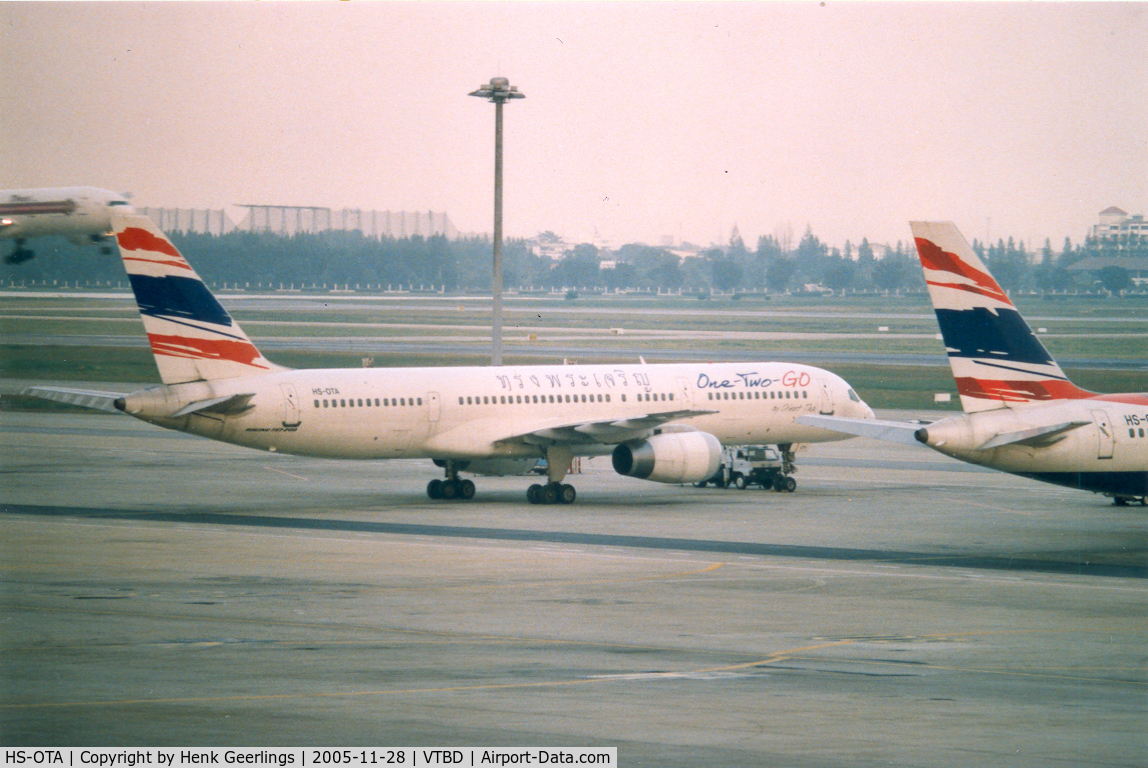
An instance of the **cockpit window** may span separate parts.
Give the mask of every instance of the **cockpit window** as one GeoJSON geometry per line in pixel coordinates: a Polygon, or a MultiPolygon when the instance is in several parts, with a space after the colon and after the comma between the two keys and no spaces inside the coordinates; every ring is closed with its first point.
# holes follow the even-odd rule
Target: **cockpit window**
{"type": "Polygon", "coordinates": [[[126,201],[118,200],[112,200],[108,202],[108,206],[126,206],[130,204],[126,201]]]}
{"type": "Polygon", "coordinates": [[[859,397],[855,392],[855,391],[850,388],[848,391],[848,396],[850,400],[860,403],[861,401],[859,397]]]}

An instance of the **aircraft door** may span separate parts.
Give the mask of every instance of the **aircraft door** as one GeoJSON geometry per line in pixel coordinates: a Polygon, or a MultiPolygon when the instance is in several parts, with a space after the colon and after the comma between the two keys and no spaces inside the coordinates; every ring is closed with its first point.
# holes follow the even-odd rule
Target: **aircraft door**
{"type": "Polygon", "coordinates": [[[679,392],[682,398],[683,407],[687,409],[693,407],[691,392],[688,380],[683,377],[678,377],[677,382],[679,392]]]}
{"type": "Polygon", "coordinates": [[[819,381],[822,394],[822,401],[820,410],[820,414],[825,415],[832,415],[835,411],[835,405],[831,391],[828,382],[823,379],[819,381]]]}
{"type": "Polygon", "coordinates": [[[431,424],[436,424],[439,420],[441,416],[441,399],[439,393],[435,392],[427,392],[427,398],[428,412],[427,410],[428,419],[431,424]]]}
{"type": "Polygon", "coordinates": [[[297,393],[293,384],[280,384],[284,399],[284,412],[282,426],[289,428],[298,427],[301,423],[300,411],[297,393]]]}
{"type": "Polygon", "coordinates": [[[1114,452],[1114,431],[1108,415],[1105,411],[1099,410],[1094,410],[1091,412],[1096,425],[1098,436],[1098,459],[1109,459],[1113,458],[1114,452]]]}

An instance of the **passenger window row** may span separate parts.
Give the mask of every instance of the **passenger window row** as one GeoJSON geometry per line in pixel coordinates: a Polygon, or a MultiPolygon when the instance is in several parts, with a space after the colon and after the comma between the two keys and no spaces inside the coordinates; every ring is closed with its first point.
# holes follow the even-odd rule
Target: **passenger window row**
{"type": "Polygon", "coordinates": [[[314,400],[314,408],[321,408],[379,407],[393,407],[420,406],[424,403],[422,398],[405,398],[347,398],[314,400]]]}
{"type": "MultiPolygon", "coordinates": [[[[458,396],[459,405],[488,405],[509,404],[562,403],[612,402],[611,393],[577,393],[573,394],[511,395],[458,396]]],[[[674,393],[638,393],[636,398],[638,402],[674,400],[674,393]]],[[[628,397],[624,394],[620,394],[620,402],[626,402],[628,397]]]]}
{"type": "Polygon", "coordinates": [[[769,391],[753,390],[748,392],[744,391],[732,392],[725,391],[721,392],[707,392],[709,400],[782,399],[808,399],[808,391],[769,391]]]}
{"type": "MultiPolygon", "coordinates": [[[[459,405],[492,405],[503,404],[611,402],[611,395],[599,393],[580,394],[458,396],[459,405]]],[[[423,406],[423,397],[399,398],[347,398],[314,400],[314,408],[393,407],[423,406]]],[[[808,399],[808,391],[786,391],[782,392],[754,390],[750,392],[707,392],[707,400],[753,399],[808,399]]],[[[674,393],[639,393],[635,396],[637,402],[675,401],[674,393]]],[[[1135,430],[1129,428],[1129,437],[1135,437],[1135,430]]],[[[626,403],[627,395],[621,394],[621,401],[626,403]]],[[[1144,430],[1140,429],[1140,437],[1144,437],[1144,430]]]]}
{"type": "Polygon", "coordinates": [[[1145,436],[1145,428],[1139,428],[1138,430],[1134,428],[1128,428],[1129,438],[1137,438],[1135,437],[1144,438],[1145,436]]]}

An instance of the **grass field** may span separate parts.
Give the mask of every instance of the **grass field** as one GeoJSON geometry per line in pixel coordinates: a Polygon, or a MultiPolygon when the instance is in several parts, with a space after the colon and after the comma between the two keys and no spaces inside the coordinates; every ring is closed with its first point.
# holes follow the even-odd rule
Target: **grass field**
{"type": "MultiPolygon", "coordinates": [[[[559,363],[576,348],[578,362],[631,363],[638,348],[649,362],[659,362],[659,352],[697,349],[741,353],[747,358],[784,360],[787,352],[830,355],[843,350],[855,353],[944,355],[931,306],[924,295],[893,297],[766,297],[720,298],[624,296],[565,298],[533,295],[507,297],[504,354],[506,364],[559,363]],[[525,344],[541,353],[524,355],[525,344]]],[[[274,361],[292,368],[361,367],[363,351],[323,351],[325,340],[346,338],[390,340],[411,345],[410,353],[370,353],[375,367],[487,364],[489,357],[489,300],[470,297],[224,296],[220,299],[255,340],[296,341],[298,348],[268,352],[274,361]],[[470,345],[474,352],[444,356],[433,349],[437,340],[470,345]]],[[[132,298],[9,293],[0,298],[0,378],[48,381],[157,382],[154,360],[145,345],[138,313],[132,298]],[[78,337],[79,343],[62,344],[52,337],[78,337]]],[[[1064,367],[1078,385],[1098,391],[1148,391],[1148,364],[1128,367],[1127,362],[1148,361],[1148,317],[1143,301],[1073,297],[1050,301],[1032,297],[1017,302],[1052,354],[1060,360],[1111,359],[1126,364],[1111,370],[1064,367]]],[[[863,364],[819,363],[847,379],[868,403],[879,408],[934,408],[933,394],[955,390],[947,366],[863,364]]],[[[25,407],[23,398],[4,397],[3,408],[25,407]]]]}

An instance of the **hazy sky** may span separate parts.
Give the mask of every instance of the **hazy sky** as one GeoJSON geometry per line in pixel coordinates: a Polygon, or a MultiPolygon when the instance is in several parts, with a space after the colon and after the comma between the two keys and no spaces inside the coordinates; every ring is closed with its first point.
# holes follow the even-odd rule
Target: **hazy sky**
{"type": "Polygon", "coordinates": [[[461,231],[491,231],[494,106],[467,94],[494,76],[505,76],[528,97],[506,106],[505,223],[507,235],[529,236],[547,228],[574,240],[726,242],[735,223],[751,249],[760,235],[812,230],[827,243],[909,240],[909,218],[952,218],[970,238],[1081,239],[1104,207],[1148,213],[1148,3],[497,3],[489,2],[0,3],[0,187],[91,185],[131,192],[139,206],[220,207],[248,203],[445,211],[461,231]]]}

